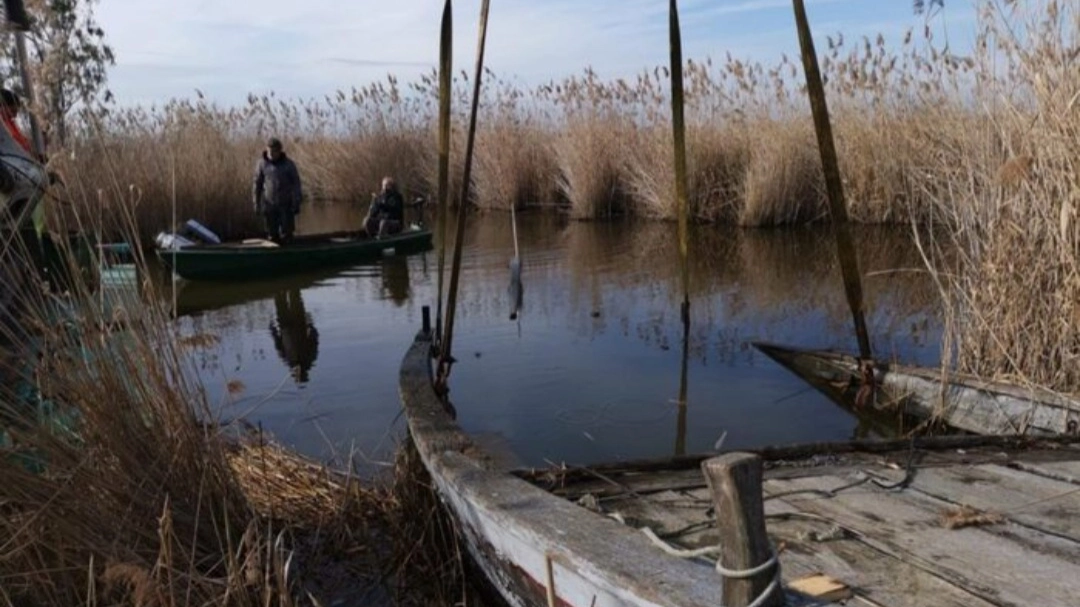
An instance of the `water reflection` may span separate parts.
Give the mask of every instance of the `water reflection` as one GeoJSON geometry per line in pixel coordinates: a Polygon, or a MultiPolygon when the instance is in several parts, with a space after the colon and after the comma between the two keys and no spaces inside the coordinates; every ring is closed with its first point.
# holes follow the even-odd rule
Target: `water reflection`
{"type": "Polygon", "coordinates": [[[270,333],[279,356],[289,369],[295,382],[300,386],[309,381],[309,373],[318,355],[319,334],[312,321],[310,314],[306,311],[300,289],[294,287],[277,292],[274,297],[275,321],[270,324],[270,333]]]}
{"type": "MultiPolygon", "coordinates": [[[[897,426],[889,420],[870,420],[841,408],[748,345],[754,339],[809,347],[854,350],[855,343],[831,235],[823,229],[745,230],[699,225],[691,231],[690,270],[691,327],[685,337],[679,311],[681,300],[674,224],[638,222],[568,222],[554,215],[519,214],[520,258],[529,283],[524,302],[528,312],[507,323],[516,296],[506,283],[515,244],[505,215],[475,216],[468,223],[458,303],[452,388],[461,423],[469,433],[498,437],[528,466],[549,460],[579,463],[710,450],[725,435],[724,448],[747,448],[768,444],[888,435],[897,426]]],[[[283,440],[317,456],[356,447],[372,458],[384,457],[400,427],[397,378],[399,360],[419,326],[421,306],[436,304],[435,254],[421,253],[335,271],[231,285],[190,284],[178,294],[182,331],[215,333],[221,341],[207,361],[224,377],[211,383],[211,399],[221,399],[227,381],[241,380],[250,403],[272,394],[254,417],[283,440]],[[267,326],[274,323],[285,351],[284,318],[304,317],[317,328],[318,372],[309,364],[303,391],[292,389],[297,380],[283,372],[282,364],[302,370],[303,356],[285,357],[267,326]]],[[[917,250],[901,230],[860,227],[856,234],[874,350],[881,355],[924,364],[937,362],[936,292],[927,276],[914,270],[922,264],[917,250]]],[[[296,320],[296,345],[308,337],[306,324],[296,320]]]]}
{"type": "Polygon", "coordinates": [[[408,258],[403,256],[392,256],[383,259],[381,265],[381,282],[383,295],[397,306],[402,306],[408,299],[410,294],[408,258]]]}

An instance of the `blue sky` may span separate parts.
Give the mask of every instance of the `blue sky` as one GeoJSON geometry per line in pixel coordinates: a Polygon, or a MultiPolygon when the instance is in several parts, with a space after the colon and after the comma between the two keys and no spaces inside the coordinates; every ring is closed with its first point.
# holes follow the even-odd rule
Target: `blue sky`
{"type": "MultiPolygon", "coordinates": [[[[176,97],[193,97],[197,88],[209,98],[227,104],[242,102],[248,93],[276,92],[279,97],[318,97],[385,78],[389,72],[408,82],[436,65],[442,0],[187,0],[175,3],[157,0],[108,0],[97,5],[97,17],[116,53],[117,63],[110,73],[110,85],[121,105],[160,102],[176,97]]],[[[485,63],[501,76],[514,77],[530,85],[579,73],[589,65],[603,78],[627,76],[667,61],[667,0],[492,0],[485,63]]],[[[738,58],[773,62],[783,53],[796,57],[798,49],[790,0],[682,0],[679,4],[685,58],[723,58],[727,52],[738,58]]],[[[888,41],[897,41],[909,27],[922,27],[926,17],[913,15],[911,0],[805,0],[816,38],[842,31],[847,40],[882,33],[888,41]]],[[[454,1],[454,69],[473,71],[480,0],[454,1]]],[[[947,9],[931,22],[939,37],[947,33],[955,48],[970,40],[975,18],[971,0],[946,0],[947,9]]]]}

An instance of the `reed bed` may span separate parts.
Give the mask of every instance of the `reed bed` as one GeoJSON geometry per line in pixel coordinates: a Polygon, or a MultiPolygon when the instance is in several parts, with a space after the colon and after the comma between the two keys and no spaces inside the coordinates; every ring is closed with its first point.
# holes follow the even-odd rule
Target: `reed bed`
{"type": "MultiPolygon", "coordinates": [[[[74,189],[92,197],[119,177],[141,195],[137,224],[144,235],[170,226],[174,211],[179,218],[195,217],[227,236],[243,236],[262,228],[251,212],[249,178],[267,135],[279,135],[300,167],[310,200],[343,200],[366,206],[381,177],[392,173],[408,193],[434,196],[437,76],[434,70],[411,83],[400,83],[393,77],[319,98],[290,100],[254,95],[241,107],[222,107],[201,98],[82,116],[69,148],[54,155],[61,172],[84,176],[74,189]]],[[[668,70],[658,66],[628,78],[606,79],[591,69],[534,87],[488,73],[481,100],[472,204],[489,209],[557,206],[579,220],[627,213],[662,220],[674,219],[668,70]]],[[[989,123],[1012,119],[1003,106],[984,96],[991,88],[1006,89],[1025,75],[995,68],[975,55],[958,57],[934,37],[933,22],[896,39],[830,37],[821,61],[853,219],[868,223],[939,222],[937,201],[955,189],[964,175],[943,169],[992,152],[999,143],[983,136],[989,123]]],[[[813,153],[814,139],[798,61],[785,57],[771,66],[727,55],[721,61],[689,59],[684,68],[690,213],[697,221],[766,226],[824,220],[820,175],[813,153]]],[[[453,79],[451,175],[460,180],[469,91],[468,74],[453,79]]],[[[1018,33],[1015,54],[1038,54],[1041,38],[1018,33]]],[[[995,27],[990,13],[997,4],[986,0],[978,28],[988,37],[995,27]]],[[[1037,117],[1029,106],[1015,108],[1021,121],[1037,117]]],[[[1059,40],[1068,48],[1071,24],[1065,24],[1059,40]]]]}
{"type": "MultiPolygon", "coordinates": [[[[1036,383],[1072,393],[1080,390],[1080,349],[1080,307],[1080,227],[1076,223],[1080,198],[1080,77],[1074,68],[1080,42],[1080,8],[1072,3],[1045,2],[1028,4],[986,4],[981,15],[982,27],[974,60],[974,72],[1002,76],[981,78],[975,91],[985,119],[969,126],[963,138],[951,131],[952,142],[967,141],[965,149],[943,150],[943,160],[930,167],[928,183],[943,185],[925,193],[934,203],[934,211],[947,228],[938,239],[923,241],[929,265],[941,270],[938,275],[949,324],[946,340],[950,358],[960,369],[1036,383]],[[955,250],[960,257],[954,268],[937,262],[942,250],[955,250]]],[[[950,83],[958,75],[946,72],[941,78],[950,83]]]]}

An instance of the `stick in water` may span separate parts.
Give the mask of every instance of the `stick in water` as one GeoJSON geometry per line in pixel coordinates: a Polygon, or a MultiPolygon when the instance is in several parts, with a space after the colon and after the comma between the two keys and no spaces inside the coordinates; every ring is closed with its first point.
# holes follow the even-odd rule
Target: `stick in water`
{"type": "Polygon", "coordinates": [[[461,197],[459,203],[455,245],[447,297],[447,308],[445,334],[440,348],[439,369],[436,386],[445,393],[447,380],[452,362],[452,341],[456,307],[456,300],[459,280],[470,184],[477,115],[482,75],[485,43],[490,0],[483,0],[481,8],[479,35],[469,126],[467,136],[461,197]]]}
{"type": "Polygon", "coordinates": [[[829,201],[831,215],[835,230],[838,252],[847,299],[853,318],[861,359],[868,362],[873,359],[864,315],[859,266],[849,226],[845,199],[829,117],[824,88],[803,0],[793,0],[795,16],[809,95],[829,201]]]}

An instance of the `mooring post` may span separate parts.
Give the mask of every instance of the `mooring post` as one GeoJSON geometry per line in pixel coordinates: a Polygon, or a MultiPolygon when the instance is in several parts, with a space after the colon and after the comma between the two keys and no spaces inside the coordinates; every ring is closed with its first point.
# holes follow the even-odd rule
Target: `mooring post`
{"type": "Polygon", "coordinates": [[[422,308],[422,332],[426,335],[430,334],[431,328],[430,306],[424,305],[422,308]]]}
{"type": "MultiPolygon", "coordinates": [[[[719,566],[728,571],[747,571],[760,567],[775,557],[766,533],[762,492],[763,475],[761,457],[747,453],[729,453],[706,460],[701,465],[712,495],[719,534],[720,555],[719,566]]],[[[776,576],[778,562],[749,577],[724,576],[721,603],[728,607],[747,607],[768,589],[776,576]]],[[[759,606],[764,607],[782,607],[785,603],[783,588],[778,585],[759,606]]]]}

